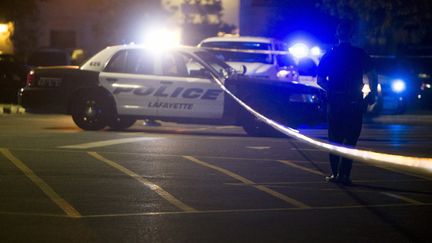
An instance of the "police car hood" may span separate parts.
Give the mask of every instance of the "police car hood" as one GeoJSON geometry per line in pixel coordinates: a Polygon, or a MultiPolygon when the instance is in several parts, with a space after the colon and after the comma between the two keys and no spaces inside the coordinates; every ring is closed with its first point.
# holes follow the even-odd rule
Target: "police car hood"
{"type": "Polygon", "coordinates": [[[259,78],[243,76],[244,75],[237,75],[232,77],[225,80],[225,85],[229,88],[231,84],[241,89],[242,87],[246,88],[250,88],[254,90],[261,90],[267,88],[271,88],[275,89],[282,88],[286,88],[292,92],[320,93],[321,94],[326,93],[322,88],[306,84],[300,83],[295,81],[285,82],[281,82],[280,80],[276,79],[259,78]]]}
{"type": "Polygon", "coordinates": [[[276,78],[276,75],[277,71],[275,66],[271,64],[260,63],[256,62],[252,63],[246,62],[227,62],[227,64],[228,64],[236,70],[240,71],[242,70],[242,66],[246,66],[246,71],[245,75],[247,76],[251,76],[261,78],[276,78]]]}

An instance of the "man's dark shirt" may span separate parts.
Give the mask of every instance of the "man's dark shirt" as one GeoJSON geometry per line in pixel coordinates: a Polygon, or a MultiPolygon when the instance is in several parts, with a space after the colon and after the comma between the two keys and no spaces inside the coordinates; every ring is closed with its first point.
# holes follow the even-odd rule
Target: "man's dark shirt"
{"type": "Polygon", "coordinates": [[[324,55],[320,62],[318,70],[318,76],[326,78],[327,76],[327,91],[330,104],[333,103],[357,101],[362,99],[363,74],[367,72],[371,69],[371,58],[361,49],[353,46],[348,43],[342,43],[335,47],[329,52],[324,55]]]}

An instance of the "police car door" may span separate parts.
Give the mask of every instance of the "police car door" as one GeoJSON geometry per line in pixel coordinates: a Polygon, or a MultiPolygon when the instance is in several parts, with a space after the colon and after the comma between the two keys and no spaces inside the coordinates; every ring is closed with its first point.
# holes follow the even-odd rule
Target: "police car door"
{"type": "Polygon", "coordinates": [[[194,56],[180,52],[172,51],[161,54],[160,63],[158,72],[163,76],[163,81],[161,82],[162,92],[157,104],[159,116],[167,117],[219,119],[222,118],[223,112],[224,93],[215,82],[210,75],[210,71],[199,62],[194,56]]]}
{"type": "Polygon", "coordinates": [[[128,50],[122,50],[118,52],[112,57],[104,71],[100,75],[100,83],[113,94],[116,104],[118,115],[132,115],[155,116],[157,115],[157,109],[150,105],[158,101],[155,95],[156,90],[159,85],[159,76],[154,75],[155,71],[155,54],[149,51],[141,49],[130,49],[128,50]]]}

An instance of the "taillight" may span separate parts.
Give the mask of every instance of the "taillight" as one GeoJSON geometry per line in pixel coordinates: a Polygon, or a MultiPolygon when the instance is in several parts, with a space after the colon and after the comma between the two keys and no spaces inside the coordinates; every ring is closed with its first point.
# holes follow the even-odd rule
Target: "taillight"
{"type": "Polygon", "coordinates": [[[34,86],[34,81],[35,77],[34,72],[32,69],[28,74],[27,76],[26,85],[27,87],[31,87],[34,86]]]}

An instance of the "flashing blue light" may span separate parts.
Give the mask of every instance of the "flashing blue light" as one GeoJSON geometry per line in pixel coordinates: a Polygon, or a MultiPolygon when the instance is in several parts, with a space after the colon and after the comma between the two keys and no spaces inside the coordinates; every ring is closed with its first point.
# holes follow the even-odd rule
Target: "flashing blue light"
{"type": "Polygon", "coordinates": [[[309,48],[305,44],[301,43],[298,43],[289,48],[289,52],[295,57],[298,58],[302,58],[308,56],[309,52],[309,48]]]}
{"type": "Polygon", "coordinates": [[[311,51],[311,55],[316,56],[320,56],[322,55],[322,51],[318,46],[314,46],[316,47],[311,48],[310,53],[311,51]]]}
{"type": "Polygon", "coordinates": [[[393,81],[391,85],[392,90],[397,93],[401,93],[402,92],[406,89],[406,85],[404,81],[400,79],[397,79],[393,81]]]}

